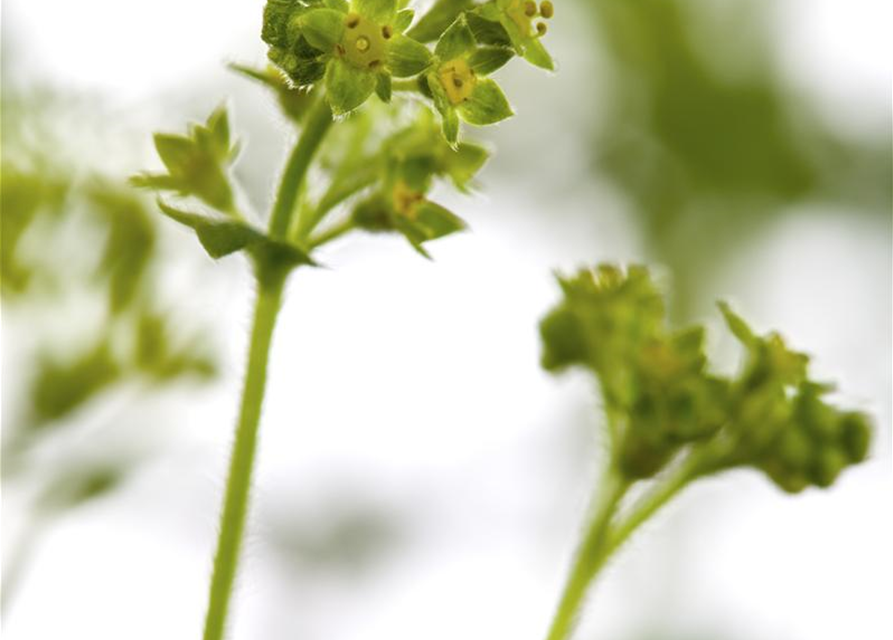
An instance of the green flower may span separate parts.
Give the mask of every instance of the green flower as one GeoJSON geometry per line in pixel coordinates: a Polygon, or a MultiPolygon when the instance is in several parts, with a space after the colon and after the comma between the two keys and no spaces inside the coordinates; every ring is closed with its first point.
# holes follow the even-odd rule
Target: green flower
{"type": "Polygon", "coordinates": [[[551,19],[554,14],[554,5],[548,0],[542,1],[539,6],[532,0],[492,0],[468,14],[472,27],[479,42],[489,44],[502,44],[508,41],[519,56],[524,58],[533,65],[549,70],[554,70],[554,62],[540,40],[547,32],[546,20],[551,19]]]}
{"type": "Polygon", "coordinates": [[[427,198],[436,178],[447,178],[462,191],[467,190],[474,176],[487,160],[489,154],[481,146],[463,143],[454,148],[446,143],[428,112],[423,112],[422,116],[413,124],[395,134],[384,143],[385,154],[381,162],[381,177],[378,187],[372,195],[359,203],[353,210],[352,220],[357,227],[374,232],[397,232],[403,235],[417,251],[426,257],[430,257],[422,244],[465,229],[465,222],[447,209],[427,198]]]}
{"type": "Polygon", "coordinates": [[[355,0],[350,4],[342,0],[319,0],[307,3],[289,3],[288,9],[283,8],[283,0],[268,0],[264,33],[268,31],[274,35],[265,39],[271,44],[270,57],[298,84],[311,84],[323,80],[327,99],[335,115],[343,115],[360,106],[375,92],[385,102],[390,101],[392,77],[402,78],[416,75],[428,67],[432,56],[424,45],[402,34],[413,19],[413,12],[408,10],[398,11],[398,0],[355,0]]]}
{"type": "Polygon", "coordinates": [[[436,46],[434,59],[426,76],[427,86],[431,93],[435,106],[442,117],[443,134],[449,143],[455,145],[458,139],[459,120],[478,126],[493,124],[513,115],[512,109],[498,84],[494,80],[484,77],[504,65],[513,55],[511,51],[502,47],[479,47],[464,15],[460,17],[444,32],[436,46]]]}

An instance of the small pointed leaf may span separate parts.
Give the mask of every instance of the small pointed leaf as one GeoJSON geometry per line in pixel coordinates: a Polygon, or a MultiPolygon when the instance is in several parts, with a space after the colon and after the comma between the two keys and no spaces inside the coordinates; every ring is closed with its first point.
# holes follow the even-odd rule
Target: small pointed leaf
{"type": "Polygon", "coordinates": [[[342,39],[345,27],[344,20],[344,14],[334,9],[315,9],[300,16],[298,23],[303,36],[312,47],[327,53],[331,52],[342,39]]]}
{"type": "Polygon", "coordinates": [[[375,90],[377,82],[376,78],[377,74],[357,68],[338,59],[334,59],[329,62],[325,77],[327,98],[335,116],[345,115],[365,102],[375,90]]]}
{"type": "Polygon", "coordinates": [[[478,76],[485,76],[491,74],[506,64],[515,54],[512,49],[505,47],[486,46],[478,49],[468,57],[468,64],[478,76]]]}
{"type": "Polygon", "coordinates": [[[394,76],[400,78],[417,75],[427,68],[431,61],[431,53],[424,45],[409,37],[398,33],[389,40],[387,52],[387,66],[394,76]]]}
{"type": "Polygon", "coordinates": [[[472,32],[468,26],[464,16],[460,15],[453,23],[443,34],[439,40],[435,48],[435,54],[444,62],[452,60],[456,58],[463,57],[475,49],[475,40],[472,32]]]}
{"type": "Polygon", "coordinates": [[[493,124],[512,116],[513,112],[504,94],[496,82],[491,79],[481,79],[477,83],[469,98],[457,107],[459,114],[466,122],[479,126],[493,124]]]}

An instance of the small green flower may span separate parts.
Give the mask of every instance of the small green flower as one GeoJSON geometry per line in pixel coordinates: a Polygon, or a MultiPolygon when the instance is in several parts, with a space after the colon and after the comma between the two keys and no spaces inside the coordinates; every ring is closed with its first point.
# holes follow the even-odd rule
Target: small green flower
{"type": "Polygon", "coordinates": [[[431,116],[425,110],[416,122],[395,134],[384,143],[385,155],[382,161],[382,175],[377,190],[353,209],[352,220],[357,227],[374,232],[397,232],[402,234],[419,253],[426,257],[430,257],[421,244],[466,229],[466,223],[453,213],[427,198],[436,178],[448,178],[461,190],[467,190],[472,179],[489,157],[487,151],[478,145],[463,143],[454,148],[445,142],[431,116]]]}
{"type": "Polygon", "coordinates": [[[464,15],[460,16],[443,34],[435,47],[435,56],[426,78],[435,106],[441,115],[444,136],[450,144],[455,145],[458,139],[459,118],[470,124],[481,126],[493,124],[513,115],[513,111],[498,84],[485,76],[499,68],[512,57],[511,52],[503,48],[491,47],[479,48],[464,15]]]}
{"type": "Polygon", "coordinates": [[[271,44],[270,57],[297,82],[311,84],[322,79],[326,89],[326,97],[335,115],[343,115],[360,106],[375,92],[384,101],[390,101],[391,77],[410,77],[423,71],[430,64],[431,54],[424,45],[402,34],[412,21],[413,13],[408,10],[398,11],[398,0],[354,0],[350,5],[340,0],[326,0],[291,6],[290,12],[284,10],[270,11],[270,22],[286,23],[270,30],[279,37],[268,39],[271,44]]]}
{"type": "Polygon", "coordinates": [[[430,258],[430,254],[421,245],[425,242],[443,237],[466,228],[463,220],[442,206],[427,199],[423,192],[411,188],[406,182],[399,181],[394,184],[389,193],[383,190],[358,204],[353,211],[352,220],[357,227],[373,232],[397,231],[405,237],[416,251],[426,258],[430,258]]]}
{"type": "Polygon", "coordinates": [[[492,0],[486,4],[482,5],[470,14],[489,22],[496,23],[502,27],[502,32],[492,26],[482,25],[476,19],[473,25],[478,41],[501,45],[506,37],[520,57],[524,58],[533,65],[549,70],[554,70],[554,63],[550,55],[540,41],[548,29],[546,21],[554,16],[554,6],[550,0],[544,0],[538,5],[532,0],[492,0]]]}

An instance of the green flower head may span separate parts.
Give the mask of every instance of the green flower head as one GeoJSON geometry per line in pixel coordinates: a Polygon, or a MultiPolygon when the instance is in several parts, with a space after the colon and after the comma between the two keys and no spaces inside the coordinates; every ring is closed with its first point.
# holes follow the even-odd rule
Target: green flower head
{"type": "Polygon", "coordinates": [[[612,424],[612,450],[618,470],[630,481],[654,477],[684,449],[698,450],[702,456],[696,476],[744,466],[761,470],[784,491],[797,492],[809,486],[828,487],[845,467],[861,462],[867,456],[871,432],[870,422],[864,414],[840,410],[822,400],[831,387],[809,380],[806,355],[790,350],[776,332],[759,337],[726,303],[719,306],[731,331],[746,349],[746,362],[738,376],[721,376],[710,372],[704,348],[704,328],[696,326],[673,332],[666,322],[663,299],[646,269],[632,266],[626,272],[612,265],[601,265],[558,280],[564,293],[562,301],[544,318],[540,326],[544,347],[542,365],[552,371],[583,367],[598,378],[609,420],[612,424]]]}
{"type": "Polygon", "coordinates": [[[427,83],[436,107],[442,118],[443,133],[448,142],[453,145],[457,144],[460,119],[470,124],[480,126],[493,124],[513,115],[513,111],[498,84],[485,76],[503,66],[513,55],[512,51],[504,47],[479,47],[474,35],[464,15],[460,17],[445,31],[436,45],[434,59],[426,76],[427,83]]]}
{"type": "Polygon", "coordinates": [[[265,23],[277,24],[264,29],[277,37],[264,38],[271,44],[270,57],[297,84],[311,84],[322,80],[326,90],[326,97],[335,115],[343,115],[359,107],[375,92],[385,102],[390,101],[392,77],[410,77],[423,71],[430,63],[431,55],[426,46],[402,34],[414,18],[411,10],[399,10],[399,0],[354,0],[349,4],[344,0],[315,0],[308,2],[284,2],[280,0],[268,0],[265,23]],[[288,9],[281,8],[288,3],[288,9]]]}

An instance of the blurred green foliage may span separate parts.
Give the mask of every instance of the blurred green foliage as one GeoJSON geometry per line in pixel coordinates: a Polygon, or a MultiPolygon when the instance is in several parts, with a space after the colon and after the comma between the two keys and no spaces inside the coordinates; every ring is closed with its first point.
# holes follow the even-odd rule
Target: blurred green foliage
{"type": "Polygon", "coordinates": [[[599,110],[605,113],[593,136],[593,168],[614,183],[631,203],[656,259],[672,269],[676,294],[673,312],[684,317],[705,300],[697,298],[704,278],[766,224],[802,203],[823,203],[843,208],[850,214],[891,215],[891,153],[888,131],[873,141],[845,136],[818,114],[815,106],[796,94],[773,54],[772,3],[738,0],[714,4],[685,0],[578,0],[591,15],[602,50],[607,59],[608,79],[596,88],[599,110]]]}
{"type": "Polygon", "coordinates": [[[5,424],[7,434],[52,425],[61,426],[66,418],[111,386],[137,378],[167,383],[186,375],[213,376],[216,366],[207,344],[181,335],[175,337],[170,328],[175,320],[161,311],[155,286],[159,244],[157,223],[144,202],[120,180],[102,175],[83,165],[75,167],[58,158],[66,156],[55,147],[67,144],[64,136],[55,132],[47,112],[53,104],[43,95],[27,98],[4,95],[2,163],[2,293],[4,306],[38,309],[71,304],[77,318],[77,306],[101,297],[106,310],[98,324],[84,331],[85,336],[64,348],[38,338],[35,370],[28,388],[31,409],[20,425],[5,424]]]}
{"type": "Polygon", "coordinates": [[[3,363],[16,380],[18,410],[3,407],[3,481],[30,487],[34,497],[22,543],[9,567],[4,567],[4,609],[36,538],[51,518],[114,491],[134,471],[136,462],[147,454],[137,439],[117,433],[106,440],[108,431],[126,429],[126,424],[104,421],[100,400],[126,385],[146,397],[157,389],[189,378],[207,381],[216,374],[216,359],[206,339],[165,311],[156,287],[162,270],[157,222],[142,199],[118,177],[93,168],[90,152],[76,146],[72,125],[87,130],[96,118],[77,107],[77,99],[69,95],[64,102],[44,90],[25,94],[4,90],[2,106],[2,161],[0,179],[2,270],[0,274],[5,340],[23,338],[24,348],[3,363]],[[77,450],[57,452],[48,466],[44,453],[92,418],[104,423],[90,437],[89,455],[77,450]],[[130,441],[127,453],[112,443],[130,441]]]}

